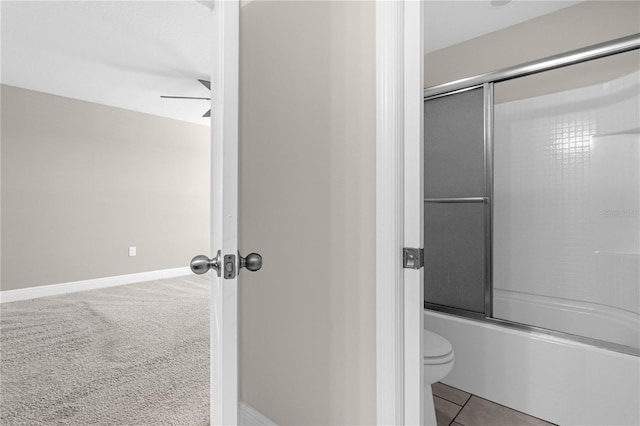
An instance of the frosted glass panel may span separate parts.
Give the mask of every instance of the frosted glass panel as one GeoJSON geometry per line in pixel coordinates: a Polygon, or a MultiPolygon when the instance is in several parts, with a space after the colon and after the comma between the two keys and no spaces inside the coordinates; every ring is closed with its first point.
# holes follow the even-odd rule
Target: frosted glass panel
{"type": "Polygon", "coordinates": [[[484,225],[485,204],[447,204],[425,203],[425,302],[432,303],[480,313],[484,313],[485,240],[484,225]]]}
{"type": "Polygon", "coordinates": [[[483,89],[476,89],[426,101],[424,126],[425,130],[425,198],[475,197],[484,195],[484,132],[483,89]]]}
{"type": "Polygon", "coordinates": [[[494,129],[494,178],[493,259],[494,317],[598,339],[633,347],[640,347],[640,175],[640,91],[637,53],[633,52],[581,65],[495,85],[496,100],[506,100],[495,106],[494,129]],[[586,65],[607,70],[608,75],[599,75],[599,80],[576,88],[576,79],[583,75],[586,65]],[[531,88],[545,88],[544,93],[523,97],[517,94],[531,93],[531,88]],[[615,68],[621,61],[634,64],[634,70],[615,68]],[[554,91],[549,91],[550,85],[539,85],[541,77],[553,82],[554,91]],[[572,68],[577,78],[572,78],[572,68]]]}

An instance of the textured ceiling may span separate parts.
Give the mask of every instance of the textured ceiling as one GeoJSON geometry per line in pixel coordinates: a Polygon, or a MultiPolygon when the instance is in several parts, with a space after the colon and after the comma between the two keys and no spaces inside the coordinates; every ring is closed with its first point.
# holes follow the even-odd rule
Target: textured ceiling
{"type": "MultiPolygon", "coordinates": [[[[211,1],[4,1],[0,2],[1,20],[1,81],[5,84],[127,109],[208,125],[209,119],[200,117],[209,109],[209,101],[160,99],[160,95],[207,97],[209,93],[196,79],[209,79],[212,47],[211,1]]],[[[492,7],[489,0],[463,1],[438,1],[426,0],[425,5],[425,51],[431,51],[578,3],[578,1],[532,1],[516,0],[502,7],[492,7]]]]}
{"type": "Polygon", "coordinates": [[[582,1],[568,1],[554,0],[550,1],[536,0],[514,0],[504,6],[496,7],[492,5],[490,0],[480,0],[464,1],[454,0],[440,1],[426,0],[424,4],[425,23],[424,28],[424,48],[426,53],[436,50],[498,30],[522,22],[580,3],[582,1]]]}
{"type": "Polygon", "coordinates": [[[210,79],[212,43],[211,10],[196,1],[65,1],[23,2],[1,1],[1,37],[2,83],[44,92],[207,125],[209,120],[201,117],[209,108],[209,101],[160,99],[160,95],[174,95],[208,97],[210,93],[196,79],[210,79]]]}

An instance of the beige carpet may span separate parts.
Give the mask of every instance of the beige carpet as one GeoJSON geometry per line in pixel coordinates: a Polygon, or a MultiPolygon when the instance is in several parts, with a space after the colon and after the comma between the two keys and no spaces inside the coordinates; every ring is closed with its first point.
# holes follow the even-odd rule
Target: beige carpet
{"type": "Polygon", "coordinates": [[[2,304],[0,310],[0,424],[5,425],[160,425],[208,425],[209,395],[209,302],[208,279],[197,276],[176,278],[2,304]]]}

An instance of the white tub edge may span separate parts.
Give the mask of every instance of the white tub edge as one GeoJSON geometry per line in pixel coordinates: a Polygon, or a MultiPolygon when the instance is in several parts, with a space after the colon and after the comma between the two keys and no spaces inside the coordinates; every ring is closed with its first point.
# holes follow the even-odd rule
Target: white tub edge
{"type": "Polygon", "coordinates": [[[536,334],[431,311],[425,309],[425,328],[441,335],[450,341],[455,351],[455,364],[452,371],[442,382],[479,396],[554,423],[565,425],[640,425],[640,358],[556,337],[536,334]]]}

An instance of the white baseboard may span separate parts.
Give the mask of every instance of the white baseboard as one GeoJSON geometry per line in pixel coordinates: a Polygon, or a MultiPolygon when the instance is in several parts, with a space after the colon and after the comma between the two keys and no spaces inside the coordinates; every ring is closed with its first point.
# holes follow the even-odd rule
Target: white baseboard
{"type": "Polygon", "coordinates": [[[243,426],[278,426],[274,422],[269,419],[254,408],[247,404],[243,402],[239,402],[239,424],[243,426]]]}
{"type": "Polygon", "coordinates": [[[154,280],[188,275],[192,273],[189,267],[176,268],[145,272],[79,281],[12,290],[0,291],[0,303],[5,303],[63,294],[135,283],[154,280]]]}

